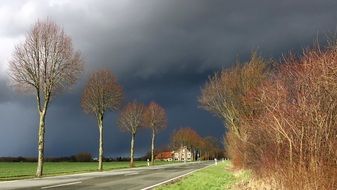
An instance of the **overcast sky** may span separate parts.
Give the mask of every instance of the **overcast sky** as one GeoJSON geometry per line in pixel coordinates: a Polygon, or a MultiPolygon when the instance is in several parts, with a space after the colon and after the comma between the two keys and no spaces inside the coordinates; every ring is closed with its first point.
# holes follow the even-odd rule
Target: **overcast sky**
{"type": "MultiPolygon", "coordinates": [[[[81,79],[73,89],[59,96],[51,103],[47,118],[45,156],[59,156],[70,155],[85,151],[96,155],[98,144],[98,129],[95,119],[82,111],[80,105],[80,96],[89,73],[101,68],[109,68],[115,74],[125,90],[127,100],[136,100],[146,103],[152,100],[158,102],[168,111],[169,127],[158,136],[158,146],[162,147],[168,143],[170,135],[174,129],[187,126],[193,128],[200,134],[204,136],[212,135],[221,138],[225,131],[222,122],[198,107],[197,98],[200,94],[200,88],[209,75],[220,69],[230,66],[239,58],[244,62],[252,50],[258,49],[263,56],[279,59],[281,55],[292,50],[297,51],[304,47],[311,45],[314,39],[336,31],[337,21],[337,0],[331,0],[235,0],[231,1],[221,0],[120,0],[0,0],[0,156],[37,156],[38,115],[34,96],[18,94],[8,87],[8,61],[15,45],[23,41],[26,33],[38,19],[43,20],[49,17],[64,28],[67,34],[72,37],[75,48],[81,51],[86,62],[85,71],[81,79]]],[[[130,137],[119,130],[116,126],[116,113],[109,113],[105,120],[105,156],[128,155],[130,137]]],[[[136,138],[136,154],[141,155],[150,149],[150,130],[141,130],[136,138]]]]}

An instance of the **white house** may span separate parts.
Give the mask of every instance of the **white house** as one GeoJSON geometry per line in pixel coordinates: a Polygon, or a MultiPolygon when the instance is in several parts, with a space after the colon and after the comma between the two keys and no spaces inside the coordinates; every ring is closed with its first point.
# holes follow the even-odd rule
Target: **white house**
{"type": "Polygon", "coordinates": [[[190,150],[185,146],[182,147],[175,151],[173,151],[174,155],[173,153],[173,160],[176,161],[192,161],[193,157],[192,159],[192,154],[190,150]]]}

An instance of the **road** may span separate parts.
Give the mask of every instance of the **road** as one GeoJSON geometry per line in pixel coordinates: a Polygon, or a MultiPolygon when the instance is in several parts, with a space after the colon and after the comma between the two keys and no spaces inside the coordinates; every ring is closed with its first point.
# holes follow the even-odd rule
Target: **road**
{"type": "Polygon", "coordinates": [[[96,172],[49,177],[11,181],[0,182],[0,190],[17,189],[37,190],[43,189],[47,189],[76,190],[74,189],[89,190],[95,189],[104,190],[134,190],[151,189],[151,186],[177,177],[205,167],[211,164],[211,162],[198,162],[196,163],[186,163],[172,164],[157,166],[123,169],[101,172],[96,172]]]}

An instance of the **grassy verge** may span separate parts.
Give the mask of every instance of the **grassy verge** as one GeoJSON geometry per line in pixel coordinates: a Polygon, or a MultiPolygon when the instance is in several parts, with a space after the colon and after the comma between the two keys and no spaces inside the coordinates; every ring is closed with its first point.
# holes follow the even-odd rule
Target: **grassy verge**
{"type": "Polygon", "coordinates": [[[211,190],[215,190],[219,189],[220,190],[229,189],[235,184],[244,181],[249,181],[250,173],[246,171],[245,172],[241,171],[234,171],[231,169],[231,165],[230,161],[225,161],[224,163],[220,163],[216,166],[214,165],[201,170],[194,173],[174,183],[169,184],[158,187],[156,190],[205,190],[203,189],[211,190]]]}
{"type": "MultiPolygon", "coordinates": [[[[46,162],[44,166],[44,176],[52,176],[65,174],[80,173],[86,172],[97,171],[97,162],[46,162]]],[[[29,162],[0,162],[0,181],[9,180],[21,179],[28,178],[33,178],[35,174],[37,164],[29,162]]],[[[109,170],[125,168],[129,168],[129,162],[104,162],[104,169],[105,171],[109,170]]],[[[134,166],[138,167],[147,166],[147,161],[137,161],[134,166]]],[[[164,164],[175,163],[173,162],[157,161],[154,165],[160,165],[164,164]]]]}

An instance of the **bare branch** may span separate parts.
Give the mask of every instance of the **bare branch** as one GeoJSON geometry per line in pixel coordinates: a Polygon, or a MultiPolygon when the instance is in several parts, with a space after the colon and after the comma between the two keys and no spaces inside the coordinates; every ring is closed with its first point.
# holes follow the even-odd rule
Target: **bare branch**
{"type": "Polygon", "coordinates": [[[108,70],[101,70],[92,74],[86,86],[82,96],[81,103],[82,107],[85,112],[97,115],[101,114],[102,116],[107,111],[114,111],[120,108],[123,97],[123,91],[121,85],[119,85],[112,73],[108,70]]]}
{"type": "Polygon", "coordinates": [[[134,102],[129,103],[122,109],[118,122],[118,126],[119,126],[121,130],[130,132],[130,133],[134,134],[136,133],[138,128],[142,127],[143,119],[143,114],[145,109],[143,104],[138,103],[134,101],[134,102]]]}
{"type": "Polygon", "coordinates": [[[165,109],[160,106],[154,102],[151,102],[147,107],[145,110],[144,115],[144,126],[150,128],[156,133],[163,129],[167,127],[167,119],[165,109]]]}

